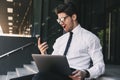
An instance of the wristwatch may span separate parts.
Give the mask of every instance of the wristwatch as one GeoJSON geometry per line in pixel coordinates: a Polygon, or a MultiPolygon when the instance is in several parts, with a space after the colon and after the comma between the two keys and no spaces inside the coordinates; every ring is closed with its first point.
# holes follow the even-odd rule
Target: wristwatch
{"type": "Polygon", "coordinates": [[[86,74],[85,73],[85,78],[89,78],[90,76],[90,74],[88,70],[84,70],[86,74]]]}

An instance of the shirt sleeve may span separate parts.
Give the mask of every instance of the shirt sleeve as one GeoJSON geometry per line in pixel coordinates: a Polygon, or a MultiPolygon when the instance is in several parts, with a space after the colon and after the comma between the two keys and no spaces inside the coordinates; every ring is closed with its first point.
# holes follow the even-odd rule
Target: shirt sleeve
{"type": "Polygon", "coordinates": [[[103,74],[105,70],[105,66],[103,58],[102,49],[101,44],[100,46],[100,41],[96,36],[90,40],[88,52],[90,56],[93,63],[93,66],[88,69],[88,70],[90,74],[90,78],[96,78],[103,74]]]}
{"type": "Polygon", "coordinates": [[[53,46],[53,50],[52,55],[59,55],[57,54],[59,51],[59,47],[57,46],[59,46],[58,42],[60,41],[56,40],[53,46]]]}

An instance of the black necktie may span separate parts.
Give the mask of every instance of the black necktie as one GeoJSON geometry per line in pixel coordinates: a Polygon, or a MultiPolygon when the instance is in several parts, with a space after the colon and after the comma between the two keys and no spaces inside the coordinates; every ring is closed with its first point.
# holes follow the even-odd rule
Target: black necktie
{"type": "Polygon", "coordinates": [[[67,43],[66,48],[64,52],[65,57],[66,56],[71,42],[72,38],[73,32],[70,32],[70,35],[67,43]]]}

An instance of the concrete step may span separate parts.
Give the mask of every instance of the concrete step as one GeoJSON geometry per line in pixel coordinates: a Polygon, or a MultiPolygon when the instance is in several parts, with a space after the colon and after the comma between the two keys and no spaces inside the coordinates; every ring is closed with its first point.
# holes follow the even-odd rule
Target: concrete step
{"type": "Polygon", "coordinates": [[[0,75],[0,80],[6,80],[7,75],[0,75]]]}
{"type": "Polygon", "coordinates": [[[34,72],[32,73],[37,73],[38,71],[38,70],[37,66],[36,66],[32,64],[25,64],[24,66],[23,64],[24,68],[29,69],[27,70],[34,72]]]}
{"type": "Polygon", "coordinates": [[[109,75],[110,76],[120,77],[120,65],[106,65],[106,68],[105,73],[109,75]]]}
{"type": "Polygon", "coordinates": [[[97,79],[98,80],[120,80],[120,77],[107,76],[103,76],[97,79]]]}
{"type": "Polygon", "coordinates": [[[12,72],[7,72],[7,75],[6,80],[11,80],[9,79],[14,78],[18,77],[16,73],[17,72],[10,71],[12,72]]]}
{"type": "Polygon", "coordinates": [[[31,61],[31,64],[35,65],[36,67],[36,65],[35,61],[31,61]]]}
{"type": "Polygon", "coordinates": [[[23,68],[16,68],[16,72],[18,76],[19,77],[27,75],[34,74],[33,72],[28,70],[29,69],[23,68]]]}
{"type": "Polygon", "coordinates": [[[120,80],[120,65],[106,65],[105,72],[106,73],[96,80],[120,80]]]}
{"type": "Polygon", "coordinates": [[[35,62],[33,61],[31,61],[31,64],[27,64],[23,65],[23,68],[16,68],[16,71],[13,71],[7,72],[7,75],[0,75],[0,80],[9,80],[13,78],[22,77],[23,76],[30,75],[34,74],[38,72],[38,69],[35,62]]]}

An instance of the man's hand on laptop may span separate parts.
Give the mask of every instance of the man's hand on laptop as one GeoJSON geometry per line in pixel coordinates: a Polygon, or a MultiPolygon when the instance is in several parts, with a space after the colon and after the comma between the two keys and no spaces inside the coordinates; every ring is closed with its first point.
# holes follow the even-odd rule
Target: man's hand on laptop
{"type": "Polygon", "coordinates": [[[74,70],[72,74],[74,74],[69,76],[72,80],[83,80],[84,77],[85,79],[85,74],[87,74],[83,71],[79,70],[75,70],[75,72],[74,70]]]}
{"type": "Polygon", "coordinates": [[[41,53],[41,55],[47,54],[48,45],[47,42],[45,42],[41,43],[41,39],[39,37],[38,42],[38,47],[41,53]]]}

